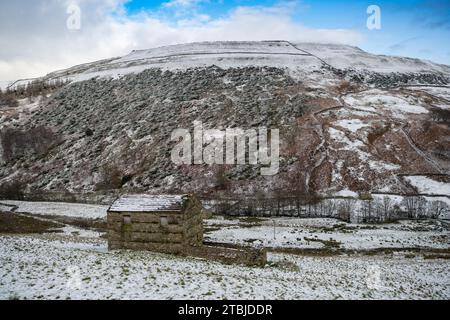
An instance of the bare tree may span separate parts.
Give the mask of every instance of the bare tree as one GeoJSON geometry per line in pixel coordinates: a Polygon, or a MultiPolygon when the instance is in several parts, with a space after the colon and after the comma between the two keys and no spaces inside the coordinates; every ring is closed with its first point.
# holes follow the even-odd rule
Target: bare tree
{"type": "Polygon", "coordinates": [[[423,197],[419,197],[417,204],[417,218],[421,219],[426,218],[427,218],[428,214],[427,212],[428,210],[427,202],[425,198],[423,197]]]}
{"type": "Polygon", "coordinates": [[[308,188],[306,185],[306,174],[304,166],[302,165],[300,161],[297,161],[293,168],[287,176],[285,181],[287,193],[288,191],[291,198],[294,196],[297,210],[297,215],[300,215],[301,211],[301,204],[309,194],[308,193],[308,188]]]}
{"type": "Polygon", "coordinates": [[[321,209],[319,214],[323,217],[336,217],[336,213],[335,215],[336,209],[336,203],[334,199],[324,199],[324,200],[320,202],[320,205],[321,209]]]}
{"type": "Polygon", "coordinates": [[[360,194],[360,199],[363,200],[362,209],[362,213],[363,217],[362,217],[364,222],[368,222],[372,221],[373,205],[373,200],[374,200],[371,194],[360,194]]]}
{"type": "Polygon", "coordinates": [[[406,208],[408,216],[408,218],[415,218],[417,214],[416,212],[417,212],[418,201],[419,197],[417,196],[407,196],[403,199],[402,203],[406,208]]]}
{"type": "Polygon", "coordinates": [[[442,214],[449,210],[449,207],[445,202],[441,201],[437,200],[439,201],[433,201],[428,204],[428,210],[430,218],[435,219],[439,218],[441,215],[442,214]]]}
{"type": "Polygon", "coordinates": [[[341,220],[345,221],[350,222],[351,218],[351,215],[355,207],[356,200],[348,198],[343,200],[339,203],[338,212],[338,216],[341,220]]]}
{"type": "Polygon", "coordinates": [[[386,196],[384,197],[383,198],[383,204],[382,202],[383,208],[383,220],[386,221],[391,221],[392,202],[392,200],[390,197],[386,196]]]}

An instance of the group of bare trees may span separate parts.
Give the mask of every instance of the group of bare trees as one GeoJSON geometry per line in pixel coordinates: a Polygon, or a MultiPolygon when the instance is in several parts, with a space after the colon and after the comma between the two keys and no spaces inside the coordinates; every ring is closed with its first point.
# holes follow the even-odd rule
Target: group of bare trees
{"type": "Polygon", "coordinates": [[[409,196],[404,199],[402,203],[406,208],[406,213],[407,211],[408,218],[414,219],[427,218],[437,218],[448,209],[448,205],[444,202],[439,200],[427,201],[424,197],[416,196],[409,196]]]}
{"type": "Polygon", "coordinates": [[[363,198],[360,213],[357,220],[363,222],[371,223],[378,222],[388,222],[394,220],[398,215],[400,208],[394,204],[390,197],[386,196],[381,199],[375,199],[370,195],[363,198]]]}
{"type": "Polygon", "coordinates": [[[336,218],[346,222],[376,223],[383,223],[395,221],[401,219],[435,219],[440,217],[450,209],[448,205],[444,202],[439,200],[428,200],[422,197],[414,196],[404,196],[402,201],[398,202],[391,197],[387,196],[380,198],[378,197],[374,198],[370,195],[358,198],[323,198],[316,196],[305,196],[301,198],[297,196],[285,197],[277,196],[268,198],[262,195],[252,197],[228,197],[220,199],[215,199],[212,206],[212,211],[219,214],[245,216],[272,216],[309,217],[313,218],[320,217],[336,218]]]}
{"type": "Polygon", "coordinates": [[[298,197],[284,197],[278,196],[270,198],[264,196],[248,197],[238,197],[234,196],[210,200],[205,199],[207,203],[212,204],[212,211],[218,214],[245,216],[281,216],[300,217],[304,218],[311,217],[320,217],[337,218],[346,221],[350,221],[351,216],[356,204],[356,200],[352,199],[337,199],[321,198],[317,196],[306,196],[302,198],[298,197]]]}
{"type": "Polygon", "coordinates": [[[30,82],[25,85],[18,85],[13,88],[6,91],[6,94],[13,94],[17,98],[25,98],[34,97],[47,94],[52,92],[57,89],[60,88],[69,83],[69,80],[64,80],[58,79],[50,81],[42,80],[37,79],[30,82]]]}
{"type": "Polygon", "coordinates": [[[415,195],[406,195],[400,203],[395,203],[391,197],[387,196],[380,198],[373,199],[373,198],[363,200],[360,213],[357,220],[361,222],[371,223],[384,222],[389,222],[401,219],[437,219],[450,209],[448,205],[444,201],[438,200],[428,200],[423,197],[415,195]]]}
{"type": "Polygon", "coordinates": [[[31,99],[39,96],[48,94],[52,92],[57,89],[62,87],[69,83],[69,80],[64,80],[58,79],[50,81],[41,80],[37,79],[23,85],[17,85],[13,87],[8,88],[4,91],[0,90],[0,108],[16,108],[18,105],[18,99],[22,99],[27,98],[31,99]]]}

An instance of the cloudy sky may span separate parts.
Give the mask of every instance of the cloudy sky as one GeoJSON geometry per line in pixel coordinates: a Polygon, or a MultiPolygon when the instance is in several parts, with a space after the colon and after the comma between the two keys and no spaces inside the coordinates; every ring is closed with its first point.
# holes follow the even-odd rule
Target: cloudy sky
{"type": "Polygon", "coordinates": [[[450,65],[450,0],[340,0],[228,0],[166,0],[160,1],[138,0],[0,0],[0,81],[39,76],[56,70],[91,61],[123,55],[135,49],[142,49],[171,44],[208,40],[271,40],[278,39],[351,44],[373,53],[418,57],[450,65]],[[381,29],[369,30],[367,24],[369,5],[377,5],[381,10],[381,29]]]}

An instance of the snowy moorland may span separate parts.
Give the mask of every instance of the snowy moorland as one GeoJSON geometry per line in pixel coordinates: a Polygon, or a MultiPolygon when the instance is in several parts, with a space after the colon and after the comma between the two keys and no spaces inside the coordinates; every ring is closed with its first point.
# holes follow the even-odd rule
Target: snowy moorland
{"type": "Polygon", "coordinates": [[[108,206],[71,203],[51,202],[30,202],[24,201],[4,200],[0,200],[0,203],[5,205],[16,206],[17,208],[15,211],[19,213],[29,213],[37,215],[50,215],[72,217],[85,218],[90,219],[105,218],[108,206]]]}

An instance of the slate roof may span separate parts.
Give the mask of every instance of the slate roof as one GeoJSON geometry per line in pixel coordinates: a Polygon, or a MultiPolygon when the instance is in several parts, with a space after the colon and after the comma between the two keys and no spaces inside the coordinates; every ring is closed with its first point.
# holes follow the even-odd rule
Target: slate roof
{"type": "Polygon", "coordinates": [[[108,211],[111,212],[152,212],[181,211],[183,207],[183,203],[187,195],[147,195],[128,195],[122,196],[115,201],[111,206],[108,211]]]}

